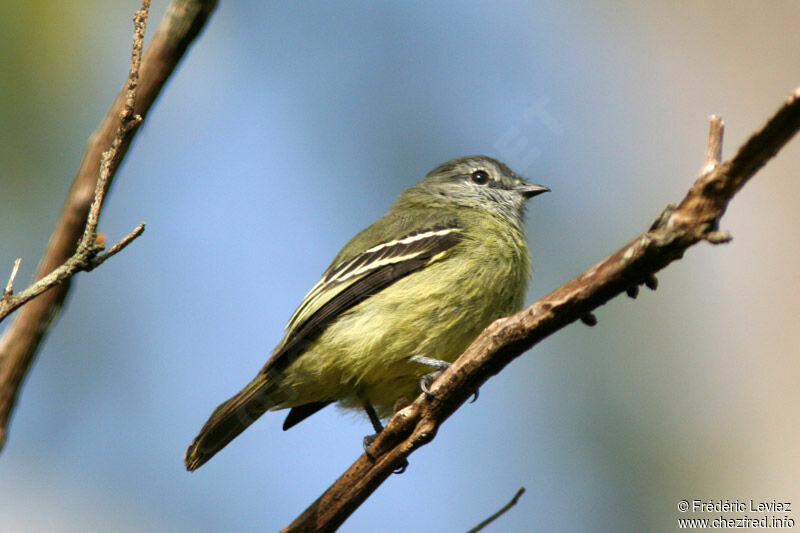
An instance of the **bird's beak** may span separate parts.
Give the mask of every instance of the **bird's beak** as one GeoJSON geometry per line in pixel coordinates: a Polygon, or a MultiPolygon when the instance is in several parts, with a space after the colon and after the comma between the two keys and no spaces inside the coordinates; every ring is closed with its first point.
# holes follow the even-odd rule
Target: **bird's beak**
{"type": "Polygon", "coordinates": [[[543,186],[534,184],[527,184],[519,186],[514,189],[519,192],[527,199],[531,198],[542,193],[549,192],[552,190],[547,187],[543,186]]]}

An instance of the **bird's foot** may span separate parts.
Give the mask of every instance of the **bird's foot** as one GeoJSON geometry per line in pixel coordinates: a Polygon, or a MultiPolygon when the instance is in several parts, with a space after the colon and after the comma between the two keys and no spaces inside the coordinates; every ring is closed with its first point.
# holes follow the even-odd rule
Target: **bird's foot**
{"type": "Polygon", "coordinates": [[[434,371],[424,375],[420,380],[420,389],[430,398],[435,398],[435,395],[430,391],[430,387],[439,375],[450,366],[449,362],[425,356],[415,355],[410,357],[411,361],[433,368],[434,371]]]}

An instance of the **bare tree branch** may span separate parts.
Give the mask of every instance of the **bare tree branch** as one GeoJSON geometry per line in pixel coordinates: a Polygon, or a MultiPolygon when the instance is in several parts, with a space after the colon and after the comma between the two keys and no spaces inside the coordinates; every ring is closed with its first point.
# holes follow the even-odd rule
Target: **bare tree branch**
{"type": "Polygon", "coordinates": [[[493,522],[514,506],[516,505],[520,498],[525,493],[525,488],[521,487],[515,494],[510,501],[499,510],[489,517],[471,529],[466,533],[477,533],[493,522]]]}
{"type": "Polygon", "coordinates": [[[61,265],[15,296],[8,286],[0,303],[0,321],[17,308],[81,271],[89,271],[120,251],[134,239],[144,232],[144,222],[110,250],[101,256],[96,255],[105,247],[98,239],[97,227],[100,214],[112,174],[112,161],[119,158],[120,149],[123,143],[130,141],[142,119],[140,115],[135,115],[134,110],[144,36],[150,0],[143,0],[142,7],[134,17],[134,30],[131,68],[127,81],[125,104],[119,117],[120,121],[109,149],[102,154],[100,168],[83,233],[76,249],[72,256],[61,265]]]}
{"type": "Polygon", "coordinates": [[[129,244],[144,232],[145,226],[145,222],[139,224],[136,228],[114,245],[107,251],[97,255],[87,269],[87,271],[95,268],[112,256],[126,248],[129,244]]]}
{"type": "MultiPolygon", "coordinates": [[[[13,294],[13,285],[20,268],[22,260],[23,259],[19,258],[15,260],[9,279],[2,295],[3,301],[9,297],[13,294]]],[[[0,321],[2,318],[0,315],[0,321]]]]}
{"type": "Polygon", "coordinates": [[[677,207],[669,206],[651,228],[614,254],[514,315],[499,319],[489,325],[456,361],[430,386],[433,396],[421,395],[411,404],[395,414],[369,450],[374,459],[364,454],[283,532],[334,531],[396,469],[404,464],[411,453],[434,438],[440,425],[486,381],[527,350],[554,332],[583,317],[585,322],[592,322],[592,311],[623,292],[635,297],[635,287],[643,283],[653,290],[656,285],[654,274],[681,257],[689,247],[703,240],[716,244],[731,239],[726,234],[718,231],[718,223],[731,199],[751,177],[793,137],[800,127],[800,89],[797,89],[771,119],[742,146],[733,158],[721,163],[722,120],[712,116],[706,162],[700,176],[677,207]]]}
{"type": "Polygon", "coordinates": [[[715,114],[709,117],[710,124],[709,133],[709,138],[706,153],[705,165],[701,173],[703,175],[709,174],[718,166],[721,161],[722,155],[722,147],[724,128],[724,124],[721,118],[715,114]]]}
{"type": "MultiPolygon", "coordinates": [[[[142,44],[135,45],[132,53],[131,74],[98,128],[88,140],[81,164],[66,199],[60,216],[37,270],[36,279],[40,280],[53,273],[72,258],[79,247],[90,250],[89,270],[95,267],[127,245],[144,230],[141,225],[104,254],[97,255],[100,249],[96,243],[98,236],[96,230],[102,199],[134,136],[138,126],[190,45],[202,30],[216,6],[217,0],[174,0],[138,65],[142,44]],[[120,120],[125,124],[123,137],[118,138],[120,120]],[[111,147],[108,156],[103,154],[111,147]]],[[[6,441],[9,421],[23,380],[52,321],[61,308],[70,289],[70,276],[58,279],[57,284],[22,307],[0,339],[0,449],[6,441]]],[[[137,36],[139,30],[141,18],[137,15],[137,36]]],[[[149,0],[144,0],[143,6],[149,5],[149,0]]]]}

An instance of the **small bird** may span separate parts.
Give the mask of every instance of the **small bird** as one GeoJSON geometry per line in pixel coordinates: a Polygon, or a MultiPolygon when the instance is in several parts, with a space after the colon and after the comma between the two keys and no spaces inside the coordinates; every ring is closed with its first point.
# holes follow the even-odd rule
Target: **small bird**
{"type": "Polygon", "coordinates": [[[186,452],[185,463],[190,472],[201,466],[268,410],[290,409],[282,428],[286,430],[333,402],[347,409],[365,409],[377,433],[399,399],[411,399],[451,362],[455,360],[488,324],[521,308],[531,268],[523,221],[525,201],[550,189],[528,183],[506,165],[488,156],[471,156],[452,160],[434,169],[421,182],[404,191],[385,216],[355,236],[342,249],[290,318],[283,338],[263,368],[244,389],[216,408],[186,452]]]}

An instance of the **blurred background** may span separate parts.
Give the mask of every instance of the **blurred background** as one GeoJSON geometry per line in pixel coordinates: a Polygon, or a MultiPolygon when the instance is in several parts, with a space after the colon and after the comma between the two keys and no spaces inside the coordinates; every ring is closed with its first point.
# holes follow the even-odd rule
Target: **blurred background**
{"type": "MultiPolygon", "coordinates": [[[[724,117],[726,158],[800,85],[800,6],[795,2],[494,2],[433,3],[224,1],[156,103],[117,176],[99,227],[114,242],[144,220],[146,234],[98,270],[78,276],[67,304],[26,380],[0,460],[0,531],[273,531],[287,524],[356,459],[370,427],[366,419],[328,408],[287,433],[280,430],[284,413],[268,414],[194,475],[183,470],[182,453],[215,406],[243,386],[263,364],[295,307],[348,238],[383,214],[399,193],[444,160],[477,152],[492,155],[554,192],[531,202],[527,225],[536,273],[527,298],[531,302],[586,269],[643,231],[667,203],[680,200],[703,164],[709,113],[724,117]]],[[[800,326],[798,215],[800,140],[796,139],[733,200],[721,226],[735,237],[727,246],[698,245],[659,275],[659,291],[618,298],[598,311],[599,326],[571,325],[540,344],[483,387],[478,402],[464,406],[446,423],[433,443],[413,454],[406,474],[391,477],[345,524],[341,531],[465,531],[499,509],[523,485],[527,490],[518,505],[487,531],[672,531],[681,517],[716,517],[677,511],[680,499],[791,501],[793,512],[772,514],[800,520],[800,326]]],[[[22,257],[18,288],[31,279],[88,140],[122,84],[128,69],[134,1],[2,1],[0,30],[0,279],[22,257]]],[[[167,3],[155,0],[148,33],[152,37],[167,3]]]]}

